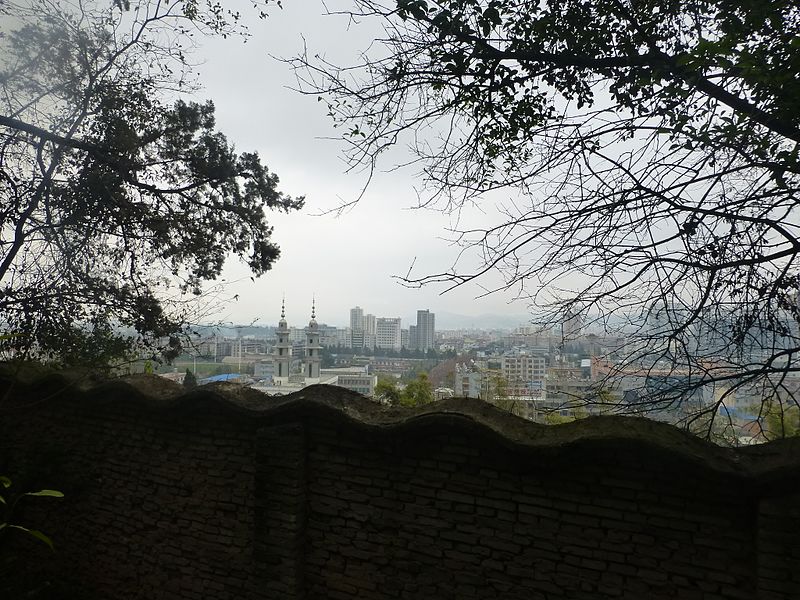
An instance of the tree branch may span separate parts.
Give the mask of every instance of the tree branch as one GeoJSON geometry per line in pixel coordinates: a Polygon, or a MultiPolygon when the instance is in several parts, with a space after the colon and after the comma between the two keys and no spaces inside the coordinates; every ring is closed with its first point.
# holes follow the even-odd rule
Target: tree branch
{"type": "Polygon", "coordinates": [[[10,129],[30,134],[44,141],[50,142],[76,149],[84,150],[93,154],[104,154],[103,149],[94,144],[75,138],[62,136],[33,125],[11,117],[0,115],[0,126],[4,126],[10,129]]]}

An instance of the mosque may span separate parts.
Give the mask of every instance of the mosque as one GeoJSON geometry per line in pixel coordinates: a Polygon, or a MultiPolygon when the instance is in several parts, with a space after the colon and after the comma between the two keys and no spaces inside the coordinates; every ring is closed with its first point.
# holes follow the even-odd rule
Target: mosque
{"type": "Polygon", "coordinates": [[[353,367],[321,369],[321,351],[319,326],[316,320],[316,300],[312,299],[311,318],[306,329],[305,354],[300,372],[292,372],[292,343],[290,339],[290,331],[285,315],[285,298],[281,306],[281,315],[276,332],[277,341],[272,352],[273,372],[271,383],[253,386],[269,395],[283,395],[298,391],[309,385],[322,384],[344,387],[368,396],[373,394],[377,376],[370,374],[365,367],[353,367]]]}

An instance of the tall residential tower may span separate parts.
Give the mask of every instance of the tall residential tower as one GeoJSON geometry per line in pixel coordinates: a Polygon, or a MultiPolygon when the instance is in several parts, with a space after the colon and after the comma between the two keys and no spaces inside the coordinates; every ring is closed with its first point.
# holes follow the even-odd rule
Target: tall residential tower
{"type": "Polygon", "coordinates": [[[417,310],[417,321],[413,337],[411,341],[415,349],[425,352],[431,349],[435,349],[435,314],[427,310],[417,310]]]}

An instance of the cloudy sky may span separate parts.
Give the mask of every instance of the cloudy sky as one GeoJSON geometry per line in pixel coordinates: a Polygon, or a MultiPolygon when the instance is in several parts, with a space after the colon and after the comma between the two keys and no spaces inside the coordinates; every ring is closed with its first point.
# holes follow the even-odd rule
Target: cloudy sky
{"type": "MultiPolygon", "coordinates": [[[[291,195],[306,195],[307,207],[300,213],[271,216],[282,257],[270,273],[251,283],[247,269],[232,262],[225,272],[229,295],[238,294],[238,301],[229,305],[216,317],[240,323],[255,320],[269,324],[277,320],[282,296],[286,296],[288,321],[297,325],[308,320],[312,295],[317,295],[318,319],[333,325],[349,323],[349,308],[358,305],[376,316],[402,316],[405,327],[418,308],[466,315],[526,313],[525,302],[510,303],[512,294],[497,294],[477,300],[482,288],[471,286],[442,295],[442,286],[408,290],[392,277],[406,274],[413,264],[416,275],[441,271],[451,265],[458,251],[445,240],[452,220],[442,213],[410,209],[416,202],[414,170],[389,173],[389,161],[369,186],[361,202],[340,217],[323,213],[357,197],[365,181],[364,173],[349,172],[341,157],[342,144],[329,138],[337,136],[321,102],[291,90],[296,84],[291,68],[272,57],[289,57],[299,54],[306,43],[310,54],[320,54],[338,64],[353,63],[376,34],[374,26],[349,26],[346,17],[325,14],[325,6],[319,0],[286,1],[282,10],[274,8],[266,21],[250,20],[251,39],[205,40],[197,53],[202,94],[216,103],[219,128],[242,150],[258,150],[266,164],[281,178],[281,190],[291,195]]],[[[477,223],[489,217],[477,212],[465,216],[477,223]]],[[[489,204],[483,208],[490,216],[494,208],[489,204]]],[[[498,283],[486,279],[485,286],[498,283]]]]}

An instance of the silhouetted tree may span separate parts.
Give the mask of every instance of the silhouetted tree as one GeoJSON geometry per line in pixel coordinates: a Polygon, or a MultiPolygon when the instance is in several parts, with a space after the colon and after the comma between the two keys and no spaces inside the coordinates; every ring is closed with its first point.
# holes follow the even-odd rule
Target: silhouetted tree
{"type": "Polygon", "coordinates": [[[185,374],[183,381],[183,386],[188,389],[192,389],[196,388],[198,384],[197,379],[195,375],[191,370],[187,368],[185,374]]]}
{"type": "Polygon", "coordinates": [[[267,271],[279,255],[265,211],[300,209],[303,200],[289,198],[277,190],[278,178],[265,167],[255,152],[239,153],[215,127],[214,104],[190,99],[196,91],[186,50],[191,35],[229,35],[241,31],[237,14],[211,2],[112,2],[108,0],[17,0],[0,4],[0,281],[0,319],[3,329],[18,334],[3,341],[4,350],[65,362],[111,360],[133,350],[175,356],[180,349],[180,336],[206,283],[218,277],[229,254],[242,258],[256,277],[267,271]]]}
{"type": "Polygon", "coordinates": [[[800,368],[798,191],[800,187],[800,14],[796,2],[723,0],[595,0],[465,0],[457,3],[432,0],[356,0],[358,18],[378,20],[387,35],[366,52],[364,64],[343,68],[303,56],[295,61],[304,91],[322,96],[349,143],[349,160],[373,168],[382,153],[398,143],[414,145],[423,173],[422,205],[456,213],[500,189],[513,194],[485,227],[457,232],[455,240],[485,260],[476,270],[458,268],[407,280],[410,286],[442,281],[456,288],[500,269],[507,288],[517,290],[550,325],[580,318],[608,328],[621,328],[628,341],[624,360],[610,365],[609,379],[636,374],[642,382],[638,399],[627,404],[629,409],[688,410],[686,418],[715,413],[730,396],[761,385],[764,402],[797,402],[785,375],[800,368]],[[727,385],[727,393],[694,405],[710,383],[727,385]]]}

